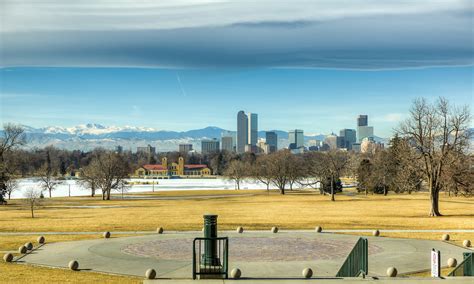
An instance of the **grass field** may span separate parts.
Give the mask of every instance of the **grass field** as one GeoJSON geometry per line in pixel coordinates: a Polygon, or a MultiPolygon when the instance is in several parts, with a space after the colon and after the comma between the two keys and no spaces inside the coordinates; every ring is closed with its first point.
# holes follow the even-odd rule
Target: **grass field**
{"type": "MultiPolygon", "coordinates": [[[[30,213],[21,200],[11,201],[9,205],[0,207],[0,232],[98,232],[90,235],[46,235],[48,242],[64,241],[99,238],[102,231],[149,231],[161,226],[168,230],[200,230],[202,226],[202,214],[209,212],[219,214],[219,229],[233,229],[238,226],[243,226],[246,230],[259,229],[268,229],[274,225],[284,229],[312,229],[316,226],[321,226],[325,229],[468,229],[474,229],[474,199],[462,197],[449,197],[442,195],[440,206],[443,217],[428,217],[429,207],[429,197],[425,192],[409,195],[336,195],[336,202],[331,202],[328,197],[313,191],[289,191],[283,196],[276,192],[258,191],[218,191],[206,191],[157,192],[145,194],[168,199],[166,200],[140,199],[119,199],[104,201],[99,198],[81,197],[46,199],[42,207],[35,212],[36,218],[32,219],[30,213]],[[227,197],[209,198],[208,195],[226,195],[227,197]]],[[[138,278],[72,271],[12,264],[8,264],[1,262],[2,282],[36,282],[105,283],[132,283],[141,282],[138,278]]],[[[23,243],[36,240],[37,235],[16,235],[14,236],[0,236],[0,252],[15,251],[23,243]]],[[[383,233],[383,236],[440,240],[442,233],[383,233]]],[[[451,237],[454,244],[460,245],[464,239],[474,240],[474,233],[452,233],[451,237]]]]}

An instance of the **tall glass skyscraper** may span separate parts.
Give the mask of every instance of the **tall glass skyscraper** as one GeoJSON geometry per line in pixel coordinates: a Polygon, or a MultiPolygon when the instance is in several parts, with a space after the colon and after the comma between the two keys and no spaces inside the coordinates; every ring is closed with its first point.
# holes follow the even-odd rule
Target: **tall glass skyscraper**
{"type": "Polygon", "coordinates": [[[258,115],[254,113],[246,113],[243,111],[239,111],[237,115],[237,152],[241,153],[245,152],[246,145],[251,145],[250,149],[255,148],[257,143],[258,137],[258,115]]]}
{"type": "Polygon", "coordinates": [[[304,137],[303,130],[296,129],[294,130],[290,130],[289,133],[289,149],[298,149],[304,147],[304,137]]]}
{"type": "Polygon", "coordinates": [[[359,115],[357,119],[357,140],[359,143],[365,138],[373,138],[374,134],[374,131],[372,126],[368,126],[368,116],[366,115],[359,115]]]}

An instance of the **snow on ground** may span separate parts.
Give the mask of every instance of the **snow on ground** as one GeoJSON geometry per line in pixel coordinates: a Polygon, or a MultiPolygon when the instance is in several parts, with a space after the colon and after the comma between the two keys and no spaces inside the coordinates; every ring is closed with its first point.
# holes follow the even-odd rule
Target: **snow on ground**
{"type": "MultiPolygon", "coordinates": [[[[235,190],[235,183],[229,180],[218,178],[216,179],[164,179],[160,180],[140,179],[131,179],[131,183],[140,181],[149,182],[155,181],[155,185],[150,184],[146,185],[131,185],[127,192],[149,192],[153,191],[153,186],[155,191],[195,190],[202,190],[206,189],[213,190],[235,190]]],[[[90,194],[90,189],[84,187],[81,183],[76,180],[65,180],[55,188],[51,195],[54,197],[77,196],[86,196],[90,194]]],[[[27,179],[21,179],[19,183],[19,189],[12,193],[12,199],[17,198],[23,198],[26,190],[30,188],[41,189],[40,179],[29,178],[27,179]]],[[[243,190],[250,189],[266,189],[266,185],[262,183],[251,181],[253,182],[243,182],[239,188],[243,190]]],[[[45,191],[43,193],[45,197],[49,197],[49,193],[45,191]]],[[[100,190],[95,192],[98,192],[96,193],[100,194],[100,190]]],[[[115,193],[119,193],[117,190],[115,193]]]]}

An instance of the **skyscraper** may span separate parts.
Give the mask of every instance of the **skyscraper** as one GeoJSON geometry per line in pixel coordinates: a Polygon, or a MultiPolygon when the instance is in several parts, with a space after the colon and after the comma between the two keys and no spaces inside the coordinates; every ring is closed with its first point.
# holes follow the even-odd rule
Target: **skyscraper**
{"type": "Polygon", "coordinates": [[[248,143],[248,127],[249,121],[248,123],[248,118],[244,111],[239,111],[237,115],[237,138],[236,149],[238,153],[244,153],[245,151],[245,147],[248,143]]]}
{"type": "Polygon", "coordinates": [[[206,154],[216,152],[220,151],[219,150],[219,141],[215,138],[211,140],[202,140],[201,143],[201,153],[206,154]]]}
{"type": "Polygon", "coordinates": [[[304,137],[303,130],[296,129],[294,130],[290,130],[289,133],[289,149],[294,150],[294,149],[298,149],[304,147],[304,137]]]}
{"type": "Polygon", "coordinates": [[[193,145],[191,144],[179,144],[179,152],[182,153],[187,153],[193,150],[193,145]]]}
{"type": "Polygon", "coordinates": [[[249,113],[247,114],[248,120],[248,144],[252,145],[253,146],[257,144],[258,136],[258,115],[254,113],[249,113]]]}
{"type": "Polygon", "coordinates": [[[342,144],[337,146],[340,146],[340,148],[345,148],[348,150],[352,150],[352,144],[356,143],[357,141],[356,134],[356,130],[352,129],[344,129],[340,130],[340,135],[338,136],[342,137],[342,144]]]}
{"type": "Polygon", "coordinates": [[[278,148],[278,138],[276,133],[272,131],[270,132],[266,132],[266,142],[269,146],[270,153],[272,152],[276,152],[278,148]]]}
{"type": "Polygon", "coordinates": [[[359,115],[357,119],[357,126],[368,126],[368,115],[359,115]]]}
{"type": "Polygon", "coordinates": [[[250,145],[246,149],[254,149],[257,143],[258,137],[258,115],[254,113],[247,113],[247,114],[243,111],[239,111],[237,115],[237,152],[241,153],[245,152],[246,145],[250,145]]]}
{"type": "Polygon", "coordinates": [[[359,115],[357,119],[357,140],[359,143],[365,138],[372,138],[374,134],[373,133],[373,127],[369,126],[368,125],[368,116],[366,115],[359,115]]]}
{"type": "Polygon", "coordinates": [[[233,138],[234,137],[228,136],[222,136],[221,139],[221,149],[227,151],[232,152],[234,151],[233,138]]]}

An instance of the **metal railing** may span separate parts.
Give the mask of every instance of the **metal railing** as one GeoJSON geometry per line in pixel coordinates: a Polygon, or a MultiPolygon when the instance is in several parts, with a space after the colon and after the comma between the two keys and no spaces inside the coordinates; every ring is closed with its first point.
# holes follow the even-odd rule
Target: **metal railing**
{"type": "Polygon", "coordinates": [[[449,276],[474,276],[474,259],[473,252],[464,252],[463,255],[463,261],[452,271],[447,275],[449,276]]]}
{"type": "Polygon", "coordinates": [[[211,276],[210,278],[228,278],[228,237],[222,237],[210,238],[200,237],[194,239],[193,244],[193,279],[196,279],[198,275],[203,278],[204,275],[211,276]]]}
{"type": "Polygon", "coordinates": [[[336,276],[337,277],[356,277],[362,274],[364,276],[368,274],[368,240],[365,238],[359,238],[359,239],[341,267],[336,276]]]}

